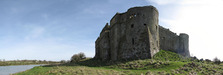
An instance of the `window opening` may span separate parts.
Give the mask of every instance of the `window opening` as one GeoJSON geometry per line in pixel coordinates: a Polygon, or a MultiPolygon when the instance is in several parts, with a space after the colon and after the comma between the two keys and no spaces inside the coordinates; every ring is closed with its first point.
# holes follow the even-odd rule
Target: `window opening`
{"type": "Polygon", "coordinates": [[[135,41],[134,43],[134,38],[132,38],[132,43],[134,46],[135,41]]]}
{"type": "Polygon", "coordinates": [[[132,29],[134,26],[134,24],[132,24],[131,27],[132,29]]]}

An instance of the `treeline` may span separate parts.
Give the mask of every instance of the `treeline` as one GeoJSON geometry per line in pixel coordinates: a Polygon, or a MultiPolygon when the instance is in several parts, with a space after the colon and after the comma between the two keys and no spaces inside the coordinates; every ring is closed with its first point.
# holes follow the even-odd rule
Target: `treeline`
{"type": "Polygon", "coordinates": [[[39,60],[12,60],[10,61],[0,60],[0,66],[4,66],[13,65],[26,65],[39,64],[59,64],[60,62],[53,61],[39,60]]]}

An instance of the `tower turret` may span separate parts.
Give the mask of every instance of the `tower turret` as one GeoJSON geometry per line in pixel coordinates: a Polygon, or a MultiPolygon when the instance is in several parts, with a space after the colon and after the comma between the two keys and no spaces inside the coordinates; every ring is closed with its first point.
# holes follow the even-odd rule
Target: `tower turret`
{"type": "Polygon", "coordinates": [[[179,36],[179,48],[178,53],[186,57],[190,57],[189,48],[188,50],[189,46],[189,35],[184,33],[181,33],[179,36]]]}

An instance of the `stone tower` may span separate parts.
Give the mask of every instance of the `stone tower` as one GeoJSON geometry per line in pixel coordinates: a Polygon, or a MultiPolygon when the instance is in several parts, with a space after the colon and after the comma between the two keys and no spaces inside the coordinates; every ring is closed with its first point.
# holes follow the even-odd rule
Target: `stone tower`
{"type": "Polygon", "coordinates": [[[177,53],[178,53],[184,56],[189,57],[190,57],[189,48],[188,50],[189,46],[189,40],[188,42],[189,38],[189,35],[185,34],[186,33],[181,33],[179,36],[179,43],[180,45],[177,53]]]}
{"type": "MultiPolygon", "coordinates": [[[[107,23],[101,32],[95,43],[96,47],[96,53],[94,58],[102,60],[111,60],[116,61],[114,60],[133,59],[145,59],[150,58],[160,50],[160,46],[161,44],[162,48],[167,49],[173,45],[171,45],[166,47],[165,45],[159,43],[162,42],[167,43],[166,39],[161,41],[160,40],[160,34],[162,38],[167,36],[169,36],[164,33],[160,33],[160,29],[162,30],[166,30],[165,28],[161,29],[158,24],[158,12],[156,8],[152,6],[145,6],[143,7],[138,7],[130,8],[127,12],[123,13],[116,13],[116,15],[111,19],[110,24],[110,25],[107,23]]],[[[184,49],[188,49],[187,45],[186,47],[187,42],[183,45],[177,45],[181,42],[185,43],[184,42],[188,40],[185,33],[185,35],[182,34],[182,39],[179,39],[178,35],[174,35],[178,40],[174,43],[172,44],[178,44],[173,48],[169,48],[172,49],[177,53],[178,51],[177,50],[181,48],[183,50],[178,52],[180,53],[184,53],[184,49]]]]}

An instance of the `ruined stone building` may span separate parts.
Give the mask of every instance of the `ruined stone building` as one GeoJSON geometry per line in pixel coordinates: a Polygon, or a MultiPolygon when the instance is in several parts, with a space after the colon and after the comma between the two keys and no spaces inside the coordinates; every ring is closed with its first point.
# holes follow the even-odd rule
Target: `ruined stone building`
{"type": "Polygon", "coordinates": [[[110,25],[107,23],[101,32],[95,43],[96,47],[96,53],[94,58],[102,60],[111,60],[116,61],[114,60],[133,59],[146,59],[151,58],[160,50],[166,50],[171,51],[177,53],[186,57],[190,56],[189,52],[188,41],[189,37],[186,33],[182,33],[179,35],[170,31],[171,30],[162,27],[158,25],[158,15],[159,17],[158,11],[155,7],[151,6],[145,6],[143,7],[138,7],[130,8],[127,12],[123,13],[116,13],[114,17],[110,20],[110,25]]]}

